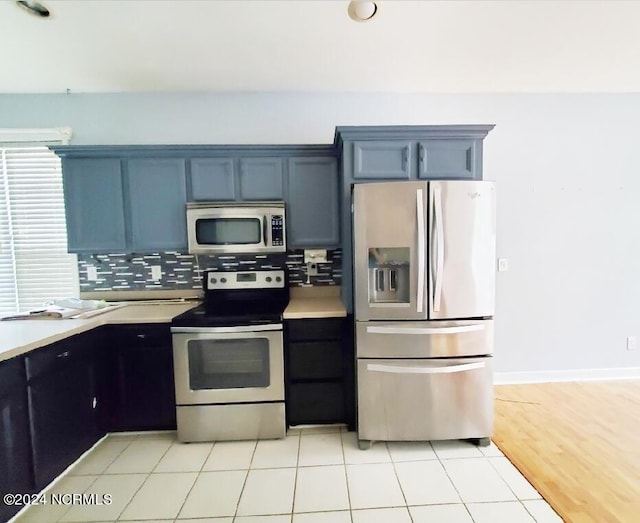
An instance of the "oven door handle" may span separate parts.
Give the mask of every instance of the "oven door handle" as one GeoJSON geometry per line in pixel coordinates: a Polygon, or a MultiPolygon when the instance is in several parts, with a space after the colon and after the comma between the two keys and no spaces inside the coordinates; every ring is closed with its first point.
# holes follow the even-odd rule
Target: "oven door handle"
{"type": "Polygon", "coordinates": [[[245,333],[283,330],[283,324],[267,324],[265,325],[243,326],[217,327],[171,327],[171,333],[199,333],[203,334],[228,333],[245,333]]]}

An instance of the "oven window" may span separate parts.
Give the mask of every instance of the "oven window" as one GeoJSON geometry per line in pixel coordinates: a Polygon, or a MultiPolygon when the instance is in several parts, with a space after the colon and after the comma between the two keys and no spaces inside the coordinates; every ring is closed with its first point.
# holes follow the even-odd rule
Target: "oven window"
{"type": "Polygon", "coordinates": [[[234,245],[257,244],[261,244],[261,219],[257,218],[204,218],[196,220],[196,240],[199,245],[234,245]]]}
{"type": "Polygon", "coordinates": [[[201,340],[189,340],[188,345],[189,379],[191,390],[231,389],[238,388],[264,388],[270,385],[269,341],[265,338],[252,338],[250,339],[201,340]]]}

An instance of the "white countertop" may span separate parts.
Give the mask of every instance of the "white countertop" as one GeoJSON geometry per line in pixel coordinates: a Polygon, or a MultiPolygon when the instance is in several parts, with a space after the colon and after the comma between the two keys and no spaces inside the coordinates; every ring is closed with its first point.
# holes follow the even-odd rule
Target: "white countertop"
{"type": "Polygon", "coordinates": [[[342,301],[339,287],[316,287],[306,288],[303,287],[299,288],[292,288],[289,303],[283,314],[283,319],[302,319],[321,318],[344,317],[347,315],[346,310],[342,301]]]}
{"type": "Polygon", "coordinates": [[[190,302],[147,304],[126,304],[120,307],[86,319],[63,319],[0,321],[0,361],[19,355],[79,333],[84,332],[104,324],[168,323],[176,316],[198,305],[197,301],[190,302]]]}
{"type": "MultiPolygon", "coordinates": [[[[199,301],[176,302],[160,301],[156,303],[128,303],[86,319],[63,319],[0,321],[0,361],[14,357],[82,332],[88,331],[101,325],[113,324],[168,323],[176,316],[198,305],[199,301]]],[[[285,319],[346,317],[346,311],[340,297],[340,287],[314,287],[310,288],[292,288],[289,304],[282,315],[285,319]]]]}

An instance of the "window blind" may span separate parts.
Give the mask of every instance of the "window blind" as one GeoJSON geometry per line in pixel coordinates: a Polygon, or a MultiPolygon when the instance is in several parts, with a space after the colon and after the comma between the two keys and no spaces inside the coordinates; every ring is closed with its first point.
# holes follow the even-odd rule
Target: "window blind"
{"type": "Polygon", "coordinates": [[[75,255],[66,253],[67,245],[61,166],[60,159],[45,146],[25,147],[0,147],[0,314],[18,312],[40,307],[48,300],[64,297],[78,296],[77,262],[75,255]]]}

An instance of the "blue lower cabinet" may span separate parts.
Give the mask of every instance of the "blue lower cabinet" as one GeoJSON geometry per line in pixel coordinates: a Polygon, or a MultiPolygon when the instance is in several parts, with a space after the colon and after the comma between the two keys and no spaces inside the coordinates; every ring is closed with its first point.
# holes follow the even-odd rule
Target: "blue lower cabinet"
{"type": "Polygon", "coordinates": [[[131,228],[131,251],[136,252],[145,252],[170,249],[187,249],[186,224],[186,186],[185,159],[132,159],[127,162],[127,182],[131,228]]]}
{"type": "Polygon", "coordinates": [[[96,413],[97,401],[95,382],[95,369],[93,359],[94,334],[90,332],[77,335],[29,353],[26,357],[27,380],[34,476],[36,489],[40,490],[59,475],[70,464],[95,443],[101,435],[98,430],[96,413]]]}
{"type": "Polygon", "coordinates": [[[332,157],[302,157],[289,159],[288,193],[287,206],[287,245],[291,248],[303,248],[307,247],[334,248],[339,246],[340,240],[339,228],[340,224],[339,218],[340,214],[337,160],[332,157]]]}
{"type": "MultiPolygon", "coordinates": [[[[0,496],[9,493],[19,493],[27,494],[34,491],[31,458],[31,451],[26,383],[23,357],[17,357],[0,363],[0,496]]],[[[22,506],[6,504],[0,497],[0,521],[8,521],[22,506]]]]}

